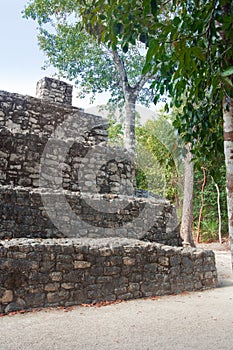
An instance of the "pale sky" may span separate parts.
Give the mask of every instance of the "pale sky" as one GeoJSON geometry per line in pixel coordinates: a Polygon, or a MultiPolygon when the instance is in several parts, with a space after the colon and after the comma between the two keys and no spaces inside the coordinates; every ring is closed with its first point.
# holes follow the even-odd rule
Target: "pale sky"
{"type": "Polygon", "coordinates": [[[46,72],[41,70],[44,61],[44,57],[37,44],[36,31],[36,24],[31,20],[23,19],[21,12],[28,0],[0,0],[0,41],[1,45],[0,64],[0,89],[35,96],[35,90],[36,82],[46,74],[46,72]]]}
{"type": "MultiPolygon", "coordinates": [[[[52,68],[45,71],[41,69],[46,58],[38,46],[37,39],[37,33],[36,29],[37,25],[35,21],[22,18],[21,12],[29,1],[27,0],[0,0],[0,90],[2,90],[35,96],[36,86],[37,81],[46,76],[50,76],[55,72],[52,68]]],[[[89,99],[76,100],[74,97],[73,104],[82,108],[87,108],[89,105],[89,99]]],[[[103,96],[102,98],[98,98],[95,104],[103,103],[103,96]]],[[[75,97],[75,90],[73,94],[75,97]]]]}
{"type": "MultiPolygon", "coordinates": [[[[41,69],[46,58],[43,53],[39,48],[37,41],[37,30],[36,32],[37,23],[30,19],[28,20],[23,18],[21,12],[29,1],[30,0],[0,0],[0,90],[2,90],[35,96],[36,86],[37,81],[46,76],[51,76],[54,72],[53,68],[48,69],[45,71],[41,69]]],[[[73,98],[73,105],[82,108],[87,108],[90,106],[89,102],[89,98],[79,100],[75,99],[75,91],[74,89],[73,98]]],[[[107,102],[107,95],[102,95],[97,97],[94,105],[102,104],[107,102]]],[[[155,109],[154,105],[151,109],[155,109]]]]}

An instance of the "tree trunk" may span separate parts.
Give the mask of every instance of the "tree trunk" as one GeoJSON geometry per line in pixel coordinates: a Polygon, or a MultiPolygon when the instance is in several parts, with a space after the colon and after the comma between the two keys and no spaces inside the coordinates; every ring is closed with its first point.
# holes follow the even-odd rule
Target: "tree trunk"
{"type": "Polygon", "coordinates": [[[201,226],[202,216],[204,205],[204,192],[206,184],[206,170],[203,166],[202,168],[203,172],[203,181],[201,191],[201,206],[199,214],[198,224],[196,240],[196,243],[199,243],[200,241],[200,234],[201,226]]]}
{"type": "Polygon", "coordinates": [[[228,215],[228,219],[229,235],[231,252],[232,262],[232,270],[233,268],[233,99],[224,98],[223,103],[223,112],[224,128],[223,126],[224,132],[224,148],[226,168],[226,187],[227,197],[228,215]]]}
{"type": "Polygon", "coordinates": [[[137,97],[135,95],[133,91],[127,91],[127,93],[125,93],[125,116],[124,137],[124,142],[125,148],[133,154],[134,154],[135,148],[135,125],[136,105],[136,101],[137,97]]]}
{"type": "Polygon", "coordinates": [[[218,229],[219,243],[222,244],[222,222],[221,211],[220,196],[220,192],[218,184],[214,182],[215,187],[217,192],[217,201],[218,211],[219,225],[218,229]]]}
{"type": "Polygon", "coordinates": [[[194,246],[193,235],[192,236],[193,216],[192,210],[193,208],[193,191],[194,173],[194,169],[193,164],[191,161],[192,157],[191,150],[191,146],[189,143],[186,148],[187,148],[187,152],[185,160],[184,169],[184,192],[183,207],[181,227],[181,236],[183,240],[183,245],[189,245],[194,246]]]}
{"type": "Polygon", "coordinates": [[[134,157],[135,145],[135,123],[136,105],[136,101],[139,94],[141,90],[146,83],[151,77],[151,73],[143,74],[136,84],[132,85],[129,83],[126,69],[125,68],[125,64],[117,50],[111,50],[112,56],[116,69],[118,70],[123,93],[125,102],[125,108],[124,143],[125,147],[134,157]]]}

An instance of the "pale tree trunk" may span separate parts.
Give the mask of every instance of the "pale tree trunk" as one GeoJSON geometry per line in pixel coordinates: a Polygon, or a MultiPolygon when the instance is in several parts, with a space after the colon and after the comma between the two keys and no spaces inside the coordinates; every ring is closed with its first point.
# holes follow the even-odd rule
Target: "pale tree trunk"
{"type": "Polygon", "coordinates": [[[206,170],[203,166],[202,168],[203,172],[203,181],[201,191],[201,206],[199,214],[198,224],[196,240],[196,243],[199,243],[200,241],[200,234],[202,218],[202,215],[204,207],[204,192],[206,184],[206,170]]]}
{"type": "Polygon", "coordinates": [[[233,268],[233,98],[225,98],[223,102],[223,112],[224,128],[223,126],[224,132],[224,148],[226,168],[226,187],[227,197],[228,215],[228,219],[229,235],[231,252],[232,262],[232,270],[233,268]]]}
{"type": "Polygon", "coordinates": [[[193,236],[192,232],[193,220],[193,212],[192,214],[193,206],[193,193],[194,173],[194,169],[193,162],[191,162],[192,158],[191,150],[191,146],[189,143],[186,148],[187,148],[187,152],[184,165],[184,193],[183,206],[182,217],[181,228],[180,233],[183,240],[183,245],[189,245],[194,246],[193,236]]]}
{"type": "Polygon", "coordinates": [[[215,187],[217,192],[217,198],[218,214],[219,222],[218,229],[219,243],[222,244],[222,220],[221,213],[220,196],[220,192],[218,184],[214,182],[215,187]]]}
{"type": "Polygon", "coordinates": [[[118,70],[123,93],[125,102],[125,112],[124,135],[124,144],[126,148],[133,156],[135,149],[135,123],[136,105],[136,101],[139,94],[141,90],[145,84],[151,77],[149,73],[141,76],[137,83],[133,86],[129,83],[124,63],[117,51],[118,50],[112,50],[112,56],[117,70],[118,70]]]}
{"type": "Polygon", "coordinates": [[[125,148],[133,153],[134,153],[135,149],[135,125],[136,105],[136,97],[134,93],[134,92],[127,91],[125,94],[125,115],[124,136],[124,142],[125,148]]]}

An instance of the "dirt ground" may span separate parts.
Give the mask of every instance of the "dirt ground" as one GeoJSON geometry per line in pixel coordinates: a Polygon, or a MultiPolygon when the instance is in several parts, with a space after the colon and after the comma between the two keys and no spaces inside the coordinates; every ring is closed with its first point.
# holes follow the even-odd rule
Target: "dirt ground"
{"type": "Polygon", "coordinates": [[[231,259],[228,245],[219,246],[218,242],[206,245],[198,245],[205,249],[213,249],[215,252],[219,283],[217,288],[200,292],[185,293],[174,296],[166,296],[153,299],[140,299],[102,307],[75,307],[68,309],[53,309],[6,316],[0,318],[0,350],[55,350],[95,350],[168,350],[172,349],[179,350],[233,350],[233,276],[231,268],[231,259]]]}

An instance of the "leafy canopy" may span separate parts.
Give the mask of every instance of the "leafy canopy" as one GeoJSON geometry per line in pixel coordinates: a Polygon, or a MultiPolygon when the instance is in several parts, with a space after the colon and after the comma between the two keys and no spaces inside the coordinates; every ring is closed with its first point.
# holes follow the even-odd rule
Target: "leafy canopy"
{"type": "Polygon", "coordinates": [[[233,2],[229,0],[216,0],[212,1],[196,0],[183,1],[179,0],[161,1],[157,0],[107,0],[109,1],[78,1],[82,18],[82,22],[86,29],[93,32],[93,27],[98,25],[101,30],[100,40],[115,48],[120,43],[126,52],[130,43],[134,44],[138,39],[144,42],[148,48],[143,74],[149,71],[154,75],[160,76],[151,84],[157,93],[154,102],[165,92],[171,97],[171,105],[167,105],[167,109],[174,105],[178,108],[182,106],[182,112],[177,114],[174,124],[186,142],[192,142],[193,150],[197,158],[203,157],[203,161],[216,158],[218,152],[223,152],[222,139],[222,102],[224,98],[224,108],[228,108],[228,104],[233,95],[233,60],[232,56],[233,42],[233,2]]]}
{"type": "MultiPolygon", "coordinates": [[[[101,42],[101,37],[102,33],[97,24],[95,27],[95,34],[90,30],[85,29],[79,11],[79,1],[59,0],[50,1],[46,0],[35,0],[30,2],[24,11],[24,16],[38,21],[39,27],[39,33],[38,37],[40,47],[48,57],[47,64],[55,67],[60,75],[70,80],[74,80],[79,89],[79,97],[83,97],[87,94],[92,94],[93,99],[95,94],[107,91],[111,92],[111,102],[119,103],[125,100],[121,82],[121,77],[113,59],[113,50],[117,52],[124,65],[126,73],[128,86],[135,88],[142,78],[142,70],[145,63],[145,56],[146,52],[145,45],[138,41],[134,45],[130,44],[127,51],[119,44],[113,48],[101,42]]],[[[138,102],[147,105],[152,99],[152,93],[148,85],[144,85],[138,95],[138,102]]]]}
{"type": "MultiPolygon", "coordinates": [[[[176,114],[174,125],[186,142],[191,142],[196,158],[202,162],[215,160],[219,153],[223,153],[222,102],[224,98],[224,109],[228,106],[229,99],[233,97],[233,2],[229,0],[216,0],[212,1],[196,0],[183,1],[179,0],[55,0],[35,0],[30,2],[25,11],[25,16],[37,19],[41,27],[45,25],[53,26],[57,31],[56,22],[60,23],[58,36],[51,36],[42,31],[40,40],[42,47],[46,49],[50,60],[59,59],[51,62],[73,76],[75,70],[80,74],[79,79],[83,80],[82,71],[86,71],[84,67],[75,67],[75,60],[79,52],[75,52],[76,48],[75,42],[80,43],[85,39],[85,32],[90,34],[87,41],[93,40],[112,50],[122,47],[122,54],[128,54],[131,50],[131,45],[135,45],[138,40],[145,44],[147,50],[146,61],[142,70],[143,74],[149,73],[157,77],[150,86],[153,90],[155,104],[164,92],[171,98],[165,107],[175,107],[182,110],[176,114]],[[66,37],[70,38],[73,46],[66,47],[65,42],[66,37]],[[80,30],[72,27],[77,21],[80,30]],[[78,38],[82,31],[84,37],[78,38]],[[72,23],[68,29],[67,23],[72,23]],[[68,60],[73,63],[68,65],[68,60]]],[[[87,80],[92,83],[85,85],[88,93],[93,85],[94,91],[102,91],[111,83],[112,97],[117,96],[115,82],[112,78],[114,71],[101,62],[100,67],[91,69],[92,65],[88,63],[90,75],[87,80]],[[103,84],[101,88],[94,84],[95,77],[101,77],[103,84]]],[[[101,53],[97,51],[95,56],[98,63],[101,53]]],[[[108,63],[108,55],[103,60],[108,63]]],[[[139,62],[137,58],[132,66],[139,62]]],[[[142,98],[148,94],[148,89],[142,98]]],[[[135,56],[132,54],[130,60],[135,56]]]]}

